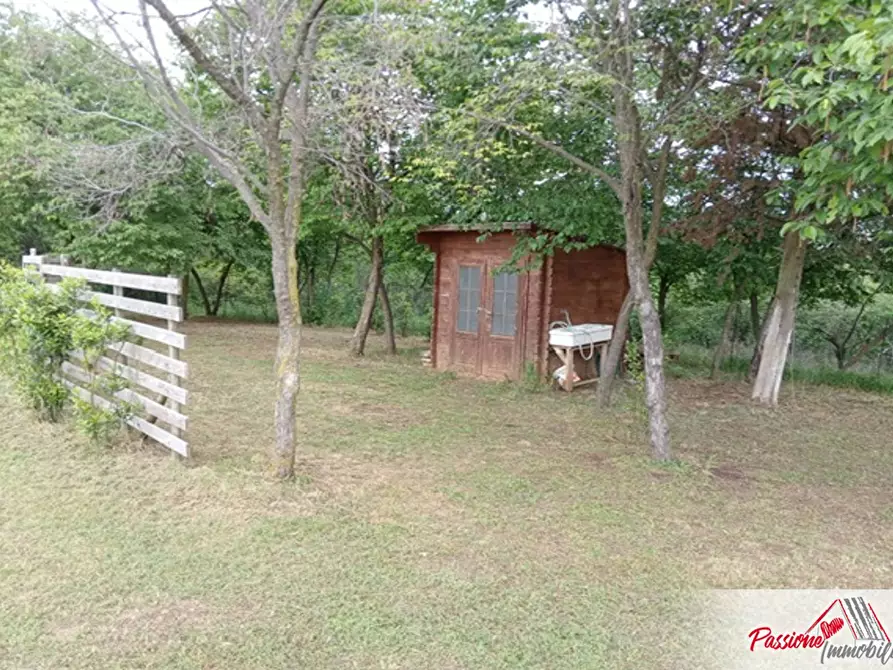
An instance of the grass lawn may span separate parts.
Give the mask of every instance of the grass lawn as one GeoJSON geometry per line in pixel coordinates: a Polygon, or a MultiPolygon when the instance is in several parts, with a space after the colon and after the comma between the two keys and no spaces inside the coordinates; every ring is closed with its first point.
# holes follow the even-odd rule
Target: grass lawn
{"type": "Polygon", "coordinates": [[[196,321],[189,325],[192,462],[184,464],[153,448],[122,444],[110,449],[91,446],[65,426],[38,424],[0,384],[0,668],[265,668],[550,669],[679,667],[685,644],[670,621],[679,621],[689,591],[704,587],[893,587],[893,498],[893,397],[821,387],[788,386],[781,409],[769,412],[749,405],[744,384],[677,379],[670,385],[674,446],[679,462],[660,468],[649,461],[640,411],[597,412],[590,393],[565,394],[455,378],[419,367],[417,351],[389,362],[376,341],[365,361],[345,356],[346,332],[310,330],[306,337],[298,482],[272,484],[267,467],[271,435],[273,326],[196,321]]]}

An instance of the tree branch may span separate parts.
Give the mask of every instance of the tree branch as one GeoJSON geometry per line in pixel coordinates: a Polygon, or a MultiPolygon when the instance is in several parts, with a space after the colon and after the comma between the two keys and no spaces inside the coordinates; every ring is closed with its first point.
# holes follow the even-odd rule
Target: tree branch
{"type": "Polygon", "coordinates": [[[263,114],[257,105],[237,83],[222,71],[185,30],[177,18],[168,8],[163,0],[141,0],[141,4],[145,3],[152,7],[169,28],[180,43],[190,55],[201,70],[205,72],[217,83],[227,96],[239,105],[252,120],[259,121],[263,118],[263,114]]]}
{"type": "Polygon", "coordinates": [[[524,128],[510,123],[480,116],[472,113],[471,115],[479,120],[497,125],[528,139],[543,148],[567,160],[576,166],[604,181],[612,190],[618,198],[622,198],[622,190],[619,181],[602,169],[571,153],[559,145],[544,138],[524,128]]]}
{"type": "Polygon", "coordinates": [[[846,336],[843,341],[843,346],[846,346],[855,332],[865,310],[870,303],[881,289],[883,287],[883,283],[879,283],[878,287],[872,292],[871,292],[863,302],[846,336]]]}

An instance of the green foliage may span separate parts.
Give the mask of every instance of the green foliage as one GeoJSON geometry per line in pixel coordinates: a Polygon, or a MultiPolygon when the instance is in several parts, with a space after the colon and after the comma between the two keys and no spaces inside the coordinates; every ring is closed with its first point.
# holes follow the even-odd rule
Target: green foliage
{"type": "Polygon", "coordinates": [[[770,110],[784,104],[796,111],[797,121],[811,133],[815,141],[801,153],[797,165],[806,177],[795,201],[798,209],[812,212],[811,220],[800,221],[805,238],[817,239],[821,228],[842,221],[887,214],[893,193],[893,164],[889,160],[893,144],[893,97],[888,91],[893,43],[893,5],[875,0],[799,0],[779,4],[775,12],[753,33],[750,47],[744,51],[745,58],[766,81],[765,104],[770,110]]]}
{"type": "Polygon", "coordinates": [[[638,337],[633,337],[628,340],[624,353],[624,362],[627,375],[630,380],[640,389],[644,388],[645,376],[643,358],[641,351],[641,345],[638,337]]]}
{"type": "Polygon", "coordinates": [[[3,368],[13,379],[20,394],[42,419],[53,421],[59,420],[67,398],[67,391],[59,380],[61,366],[67,354],[74,349],[72,326],[81,285],[70,281],[63,282],[58,293],[51,292],[34,276],[28,277],[21,271],[4,265],[0,267],[0,338],[3,344],[0,354],[3,368]]]}
{"type": "Polygon", "coordinates": [[[119,402],[111,405],[109,409],[104,409],[76,396],[72,396],[72,405],[76,426],[95,443],[105,445],[110,444],[126,425],[126,421],[134,414],[135,408],[132,404],[119,402]]]}
{"type": "MultiPolygon", "coordinates": [[[[83,315],[83,281],[65,280],[57,285],[58,290],[52,290],[35,274],[0,263],[0,369],[12,379],[19,394],[42,420],[59,421],[70,398],[69,390],[61,383],[62,365],[72,352],[82,351],[91,379],[87,389],[92,394],[98,393],[108,397],[124,388],[123,380],[118,375],[98,370],[97,361],[109,346],[126,338],[128,327],[112,321],[110,313],[95,301],[88,305],[97,317],[83,315]]],[[[125,403],[111,412],[96,408],[76,398],[74,406],[79,426],[92,438],[106,437],[114,426],[120,426],[133,412],[125,403]]]]}
{"type": "Polygon", "coordinates": [[[529,361],[525,363],[521,386],[526,392],[535,393],[546,392],[552,388],[551,380],[538,372],[533,362],[529,361]]]}
{"type": "MultiPolygon", "coordinates": [[[[893,295],[878,295],[864,309],[859,305],[852,306],[838,301],[824,300],[801,306],[795,331],[792,354],[793,362],[813,369],[851,367],[853,373],[893,372],[893,329],[889,329],[893,321],[893,295]]],[[[703,304],[676,304],[666,332],[667,346],[670,351],[683,352],[691,348],[706,350],[715,347],[719,341],[726,304],[716,302],[703,304]]],[[[743,302],[739,318],[734,324],[733,342],[748,357],[754,342],[746,306],[743,302]]],[[[760,306],[761,317],[766,305],[765,300],[760,306]]]]}

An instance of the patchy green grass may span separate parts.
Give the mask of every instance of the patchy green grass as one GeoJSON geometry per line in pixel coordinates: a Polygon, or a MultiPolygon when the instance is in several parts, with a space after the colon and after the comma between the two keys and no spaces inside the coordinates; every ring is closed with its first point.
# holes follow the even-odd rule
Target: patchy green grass
{"type": "Polygon", "coordinates": [[[138,443],[103,450],[89,445],[67,427],[36,423],[3,388],[0,397],[0,668],[568,668],[678,668],[683,644],[673,625],[690,590],[705,587],[893,587],[893,545],[889,541],[893,398],[799,384],[776,412],[751,406],[741,383],[675,379],[670,388],[676,461],[662,467],[649,462],[639,412],[598,412],[589,393],[530,392],[523,385],[482,383],[420,368],[414,354],[387,360],[377,341],[364,361],[346,357],[347,332],[310,330],[306,336],[298,482],[278,485],[267,478],[273,391],[271,375],[275,328],[260,325],[208,322],[190,324],[190,432],[196,458],[187,464],[138,443]]]}

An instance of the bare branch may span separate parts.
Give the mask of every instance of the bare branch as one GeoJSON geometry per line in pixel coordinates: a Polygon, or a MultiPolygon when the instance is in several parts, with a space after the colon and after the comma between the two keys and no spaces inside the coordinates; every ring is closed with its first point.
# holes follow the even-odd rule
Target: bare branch
{"type": "Polygon", "coordinates": [[[205,72],[217,83],[227,96],[239,105],[252,120],[260,121],[263,115],[259,107],[237,83],[224,73],[185,30],[179,20],[168,8],[163,0],[141,0],[141,4],[145,3],[152,7],[166,24],[177,39],[193,59],[198,67],[205,72]]]}

